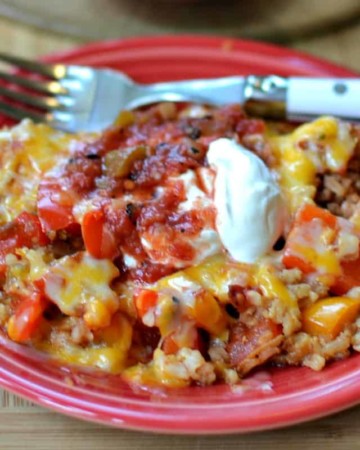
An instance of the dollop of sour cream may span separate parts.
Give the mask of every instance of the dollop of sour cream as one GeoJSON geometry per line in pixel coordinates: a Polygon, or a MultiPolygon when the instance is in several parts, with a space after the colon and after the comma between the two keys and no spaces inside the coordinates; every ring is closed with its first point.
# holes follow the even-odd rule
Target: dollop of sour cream
{"type": "Polygon", "coordinates": [[[216,210],[216,227],[223,245],[234,260],[247,263],[253,263],[261,256],[269,252],[283,231],[286,218],[286,210],[280,189],[271,172],[261,159],[241,145],[234,141],[226,138],[216,140],[210,144],[207,158],[210,165],[216,172],[214,188],[214,202],[216,210]]]}

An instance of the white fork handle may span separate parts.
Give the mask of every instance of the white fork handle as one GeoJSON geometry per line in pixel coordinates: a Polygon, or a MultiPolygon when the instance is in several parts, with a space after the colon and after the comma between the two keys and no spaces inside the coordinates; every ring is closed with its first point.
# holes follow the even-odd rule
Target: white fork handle
{"type": "Polygon", "coordinates": [[[360,120],[360,79],[303,78],[297,77],[289,77],[288,80],[286,106],[287,117],[291,120],[306,120],[315,116],[322,115],[334,115],[351,120],[360,120]]]}
{"type": "Polygon", "coordinates": [[[263,76],[251,75],[245,78],[244,99],[245,109],[252,114],[261,116],[300,121],[312,120],[320,115],[333,115],[347,120],[356,122],[360,121],[360,78],[316,78],[294,77],[283,77],[275,75],[263,76]]]}

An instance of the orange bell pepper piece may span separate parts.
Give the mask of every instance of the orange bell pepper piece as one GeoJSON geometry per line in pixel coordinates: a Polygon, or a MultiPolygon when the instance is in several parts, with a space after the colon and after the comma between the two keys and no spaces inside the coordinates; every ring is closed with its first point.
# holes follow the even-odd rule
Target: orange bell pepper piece
{"type": "Polygon", "coordinates": [[[150,309],[156,306],[158,298],[158,293],[152,290],[147,289],[143,289],[134,297],[135,305],[135,306],[140,318],[142,318],[149,310],[150,309]]]}
{"type": "Polygon", "coordinates": [[[180,348],[178,344],[175,342],[173,333],[171,333],[171,334],[165,337],[163,341],[162,348],[165,354],[175,354],[179,349],[180,348]]]}
{"type": "Polygon", "coordinates": [[[8,334],[11,340],[21,343],[28,341],[34,334],[40,324],[47,302],[39,292],[34,292],[25,298],[24,298],[18,306],[14,313],[10,318],[7,327],[8,334]]]}
{"type": "Polygon", "coordinates": [[[332,297],[320,300],[306,308],[303,312],[303,330],[313,336],[326,336],[333,339],[337,336],[344,330],[345,326],[353,322],[360,312],[360,299],[356,299],[343,297],[332,297]]]}
{"type": "Polygon", "coordinates": [[[194,323],[192,325],[188,322],[183,322],[179,327],[168,335],[164,337],[161,347],[165,354],[175,354],[179,349],[184,348],[198,349],[201,353],[206,345],[194,323]]]}
{"type": "Polygon", "coordinates": [[[317,220],[321,222],[321,229],[325,232],[330,229],[335,232],[337,225],[337,218],[328,211],[311,204],[306,204],[297,212],[294,223],[287,239],[282,260],[285,267],[289,269],[296,268],[300,269],[304,274],[312,273],[318,269],[315,255],[317,242],[319,238],[318,234],[313,234],[312,231],[313,220],[317,220]],[[308,249],[314,249],[312,254],[308,249]]]}
{"type": "Polygon", "coordinates": [[[221,333],[224,329],[226,325],[226,320],[223,312],[221,308],[216,300],[212,294],[204,290],[197,294],[195,299],[194,306],[188,310],[188,316],[192,319],[194,319],[197,325],[212,334],[217,335],[221,333]]]}
{"type": "Polygon", "coordinates": [[[304,259],[292,253],[292,249],[288,247],[285,250],[282,260],[283,263],[285,267],[289,269],[296,268],[301,270],[301,271],[306,274],[311,273],[315,270],[314,269],[313,265],[304,259]]]}
{"type": "Polygon", "coordinates": [[[295,223],[304,223],[312,221],[314,219],[319,219],[325,224],[331,228],[335,228],[337,224],[337,220],[335,216],[327,210],[316,206],[312,204],[305,204],[298,212],[295,219],[295,223]]]}

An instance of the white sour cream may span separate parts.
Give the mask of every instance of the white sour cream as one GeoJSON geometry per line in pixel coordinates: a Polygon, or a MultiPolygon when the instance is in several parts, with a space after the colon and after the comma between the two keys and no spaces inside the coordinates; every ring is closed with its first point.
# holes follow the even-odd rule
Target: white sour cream
{"type": "Polygon", "coordinates": [[[260,158],[233,140],[222,138],[211,143],[207,154],[207,158],[210,165],[216,172],[214,195],[214,201],[217,212],[216,225],[222,243],[233,259],[240,262],[253,263],[256,259],[270,251],[277,240],[281,235],[285,224],[285,208],[280,189],[271,172],[260,158]]]}

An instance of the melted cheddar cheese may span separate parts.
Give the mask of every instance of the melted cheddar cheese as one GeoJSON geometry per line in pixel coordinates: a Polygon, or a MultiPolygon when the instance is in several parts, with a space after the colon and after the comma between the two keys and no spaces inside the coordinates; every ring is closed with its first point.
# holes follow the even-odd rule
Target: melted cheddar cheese
{"type": "Polygon", "coordinates": [[[0,131],[0,224],[5,223],[13,219],[23,211],[36,212],[36,202],[37,190],[42,174],[49,170],[69,155],[71,142],[75,140],[75,136],[60,132],[42,124],[37,125],[28,120],[25,120],[13,128],[0,131]]]}
{"type": "Polygon", "coordinates": [[[315,179],[316,173],[332,172],[339,173],[344,171],[356,144],[356,139],[351,134],[349,125],[332,117],[322,117],[312,122],[300,126],[290,134],[269,138],[277,161],[274,167],[278,174],[280,183],[289,202],[290,209],[293,214],[303,203],[312,201],[316,193],[315,179]]]}
{"type": "Polygon", "coordinates": [[[110,324],[112,315],[118,308],[118,298],[116,294],[109,286],[112,280],[120,273],[111,261],[96,259],[92,257],[85,252],[76,254],[71,256],[66,256],[55,262],[44,275],[45,285],[45,293],[59,308],[65,314],[71,316],[83,316],[86,323],[90,329],[96,329],[106,327],[110,324]]]}
{"type": "Polygon", "coordinates": [[[261,264],[257,269],[254,275],[253,279],[253,283],[254,287],[260,287],[266,297],[270,299],[277,298],[287,307],[292,308],[298,308],[297,302],[294,296],[287,288],[284,284],[275,274],[272,268],[265,264],[261,264]]]}
{"type": "Polygon", "coordinates": [[[132,337],[132,327],[130,321],[123,315],[117,312],[113,317],[108,327],[96,332],[94,337],[94,341],[89,347],[85,348],[69,343],[65,346],[54,345],[51,341],[40,341],[35,345],[38,349],[52,355],[64,363],[98,368],[107,372],[116,374],[122,372],[127,365],[127,354],[131,345],[132,337]]]}
{"type": "MultiPolygon", "coordinates": [[[[228,376],[235,382],[245,373],[239,366],[252,368],[268,361],[282,364],[275,356],[296,355],[301,351],[290,342],[303,334],[303,312],[306,307],[308,328],[315,335],[325,327],[314,327],[314,319],[319,319],[336,334],[358,316],[358,302],[334,299],[344,310],[353,302],[357,306],[346,310],[340,322],[334,322],[321,303],[322,297],[332,295],[334,283],[343,277],[343,285],[358,288],[360,282],[351,271],[344,277],[344,266],[358,262],[360,233],[347,219],[333,217],[334,225],[329,227],[323,209],[311,204],[318,200],[316,184],[323,174],[343,173],[354,153],[356,140],[350,126],[334,118],[322,117],[285,134],[266,134],[264,125],[253,119],[246,119],[237,105],[211,111],[206,118],[184,116],[174,106],[154,112],[123,112],[114,127],[94,140],[94,135],[69,135],[26,120],[14,128],[0,131],[0,281],[0,325],[5,334],[10,322],[17,329],[13,341],[32,345],[65,363],[97,368],[113,374],[123,374],[128,381],[140,384],[176,387],[211,384],[228,376]],[[284,231],[284,249],[271,251],[251,264],[234,262],[218,238],[215,223],[213,186],[216,175],[205,161],[210,141],[229,135],[239,142],[248,142],[250,150],[266,160],[266,148],[272,148],[269,163],[290,209],[288,226],[284,231]],[[323,211],[318,216],[298,218],[303,207],[323,211]],[[13,220],[24,211],[31,213],[24,222],[13,220]],[[43,194],[37,192],[40,181],[48,182],[43,194]],[[30,215],[36,225],[28,225],[30,215]]],[[[319,343],[312,340],[305,352],[311,352],[319,343]]],[[[346,299],[350,288],[340,293],[346,299]]],[[[303,364],[301,357],[293,364],[303,364]]]]}

